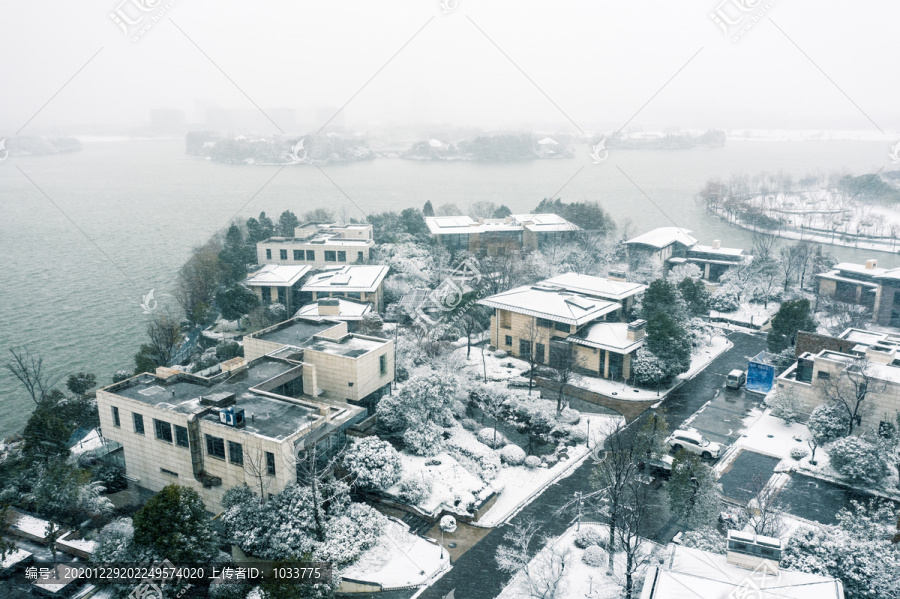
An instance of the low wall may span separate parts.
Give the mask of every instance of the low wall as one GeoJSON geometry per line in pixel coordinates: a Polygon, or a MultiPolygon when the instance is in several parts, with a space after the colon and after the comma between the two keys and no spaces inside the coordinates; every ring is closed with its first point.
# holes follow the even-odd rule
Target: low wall
{"type": "MultiPolygon", "coordinates": [[[[627,422],[631,422],[647,409],[658,402],[662,398],[656,398],[645,400],[624,400],[610,397],[585,389],[567,384],[564,391],[565,395],[583,400],[610,409],[623,415],[627,422]]],[[[554,399],[558,393],[559,383],[551,380],[536,376],[534,381],[541,390],[541,396],[545,397],[545,390],[549,391],[546,396],[554,399]]]]}

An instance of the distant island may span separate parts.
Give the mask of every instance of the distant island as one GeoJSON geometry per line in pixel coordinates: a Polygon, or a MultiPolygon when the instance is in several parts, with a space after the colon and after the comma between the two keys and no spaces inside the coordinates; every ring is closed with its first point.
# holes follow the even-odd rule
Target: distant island
{"type": "Polygon", "coordinates": [[[250,137],[241,135],[230,138],[222,138],[216,133],[208,131],[189,132],[186,136],[186,153],[192,156],[205,157],[214,161],[228,164],[273,165],[301,164],[318,165],[369,160],[373,159],[377,156],[368,146],[368,141],[365,137],[355,136],[344,136],[334,133],[296,137],[250,137]]]}
{"type": "MultiPolygon", "coordinates": [[[[719,130],[709,130],[701,134],[686,132],[668,133],[654,132],[615,133],[606,137],[605,147],[609,149],[674,150],[697,149],[709,149],[723,147],[726,141],[726,132],[719,130]]],[[[593,140],[594,145],[600,142],[603,137],[593,140]]]]}
{"type": "Polygon", "coordinates": [[[10,155],[19,156],[35,156],[56,154],[81,151],[83,146],[77,138],[61,138],[26,136],[18,136],[16,137],[11,137],[5,140],[6,149],[10,155]]]}
{"type": "Polygon", "coordinates": [[[413,145],[400,157],[407,160],[480,161],[492,161],[501,162],[564,158],[574,158],[574,147],[569,139],[556,139],[549,137],[539,137],[529,134],[498,134],[500,135],[479,136],[454,142],[447,142],[436,139],[418,142],[413,145]]]}

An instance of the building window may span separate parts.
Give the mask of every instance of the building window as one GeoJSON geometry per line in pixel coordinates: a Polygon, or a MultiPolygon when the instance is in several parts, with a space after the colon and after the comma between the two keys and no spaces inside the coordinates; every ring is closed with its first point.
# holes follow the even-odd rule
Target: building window
{"type": "Polygon", "coordinates": [[[512,337],[508,335],[506,335],[505,338],[505,345],[508,346],[512,346],[512,337]]]}
{"type": "Polygon", "coordinates": [[[170,423],[154,419],[154,423],[156,438],[169,443],[173,442],[172,432],[170,423]]]}
{"type": "Polygon", "coordinates": [[[144,424],[142,415],[133,412],[133,418],[134,432],[141,435],[145,434],[144,424]]]}
{"type": "Polygon", "coordinates": [[[303,261],[304,259],[304,251],[302,250],[293,250],[293,257],[294,261],[303,261]]]}
{"type": "Polygon", "coordinates": [[[381,375],[386,375],[387,373],[387,364],[386,355],[382,355],[379,357],[380,371],[381,375]]]}
{"type": "Polygon", "coordinates": [[[545,348],[544,344],[537,343],[535,349],[535,358],[536,362],[540,363],[544,363],[545,359],[545,348]]]}
{"type": "Polygon", "coordinates": [[[358,252],[357,261],[358,262],[363,262],[364,260],[364,254],[363,252],[358,252]]]}
{"type": "Polygon", "coordinates": [[[188,432],[186,428],[178,425],[174,425],[175,431],[175,440],[177,445],[181,447],[189,448],[188,432]]]}
{"type": "Polygon", "coordinates": [[[337,260],[340,262],[345,262],[347,261],[346,256],[346,251],[338,251],[337,254],[337,260]]]}
{"type": "Polygon", "coordinates": [[[276,474],[275,465],[275,457],[273,453],[269,452],[265,452],[266,462],[266,468],[267,474],[273,476],[276,474]]]}
{"type": "Polygon", "coordinates": [[[119,410],[116,406],[111,406],[112,415],[113,423],[115,427],[121,427],[120,419],[119,410]]]}
{"type": "Polygon", "coordinates": [[[206,439],[207,453],[212,457],[225,460],[225,450],[224,439],[216,437],[207,434],[206,439]]]}
{"type": "Polygon", "coordinates": [[[281,260],[287,260],[287,251],[286,249],[282,249],[280,250],[279,251],[279,255],[281,260]]]}
{"type": "Polygon", "coordinates": [[[229,462],[233,464],[243,466],[243,458],[242,445],[239,443],[228,441],[229,462]]]}
{"type": "Polygon", "coordinates": [[[826,380],[830,379],[830,372],[824,371],[818,371],[817,376],[817,378],[822,380],[826,380]]]}
{"type": "Polygon", "coordinates": [[[164,468],[160,468],[160,472],[171,476],[178,477],[177,473],[170,470],[164,468]]]}
{"type": "Polygon", "coordinates": [[[519,357],[526,360],[530,359],[531,355],[531,343],[527,340],[520,340],[519,345],[519,357]]]}
{"type": "Polygon", "coordinates": [[[315,261],[315,251],[313,250],[306,250],[306,260],[309,261],[315,261]]]}
{"type": "Polygon", "coordinates": [[[271,249],[266,249],[266,259],[270,259],[272,258],[271,249]]]}
{"type": "Polygon", "coordinates": [[[553,321],[546,319],[541,318],[537,318],[537,325],[538,327],[549,328],[553,328],[554,324],[553,321]]]}
{"type": "Polygon", "coordinates": [[[570,325],[565,323],[555,322],[554,325],[555,330],[564,332],[569,333],[570,331],[570,325]]]}
{"type": "Polygon", "coordinates": [[[335,262],[336,260],[336,252],[334,251],[326,251],[328,250],[324,251],[324,261],[329,262],[335,262]]]}

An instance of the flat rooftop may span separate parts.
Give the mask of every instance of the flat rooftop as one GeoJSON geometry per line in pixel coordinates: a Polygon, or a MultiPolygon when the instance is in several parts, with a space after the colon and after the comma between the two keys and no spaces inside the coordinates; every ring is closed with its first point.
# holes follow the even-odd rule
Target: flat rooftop
{"type": "Polygon", "coordinates": [[[293,319],[267,329],[253,334],[254,338],[281,344],[299,347],[315,335],[339,325],[338,322],[322,320],[293,319]]]}
{"type": "Polygon", "coordinates": [[[289,287],[294,285],[305,275],[309,272],[310,267],[306,265],[279,265],[272,264],[264,266],[254,273],[249,274],[244,283],[249,286],[289,287]]]}
{"type": "Polygon", "coordinates": [[[384,346],[389,341],[378,339],[379,340],[362,337],[349,335],[337,340],[318,338],[312,339],[300,346],[305,349],[347,357],[354,358],[358,357],[384,346]]]}
{"type": "Polygon", "coordinates": [[[683,245],[690,247],[696,244],[698,241],[689,234],[693,231],[687,229],[676,227],[660,227],[623,242],[627,244],[632,244],[647,245],[659,249],[677,242],[683,245]]]}
{"type": "Polygon", "coordinates": [[[526,229],[537,232],[575,231],[580,230],[578,226],[555,214],[515,214],[502,219],[484,219],[476,220],[466,215],[425,217],[425,221],[431,233],[436,235],[451,234],[477,234],[496,231],[522,231],[526,229]]]}
{"type": "Polygon", "coordinates": [[[258,243],[261,244],[273,244],[277,243],[284,244],[307,245],[330,245],[367,247],[375,244],[372,240],[360,239],[350,239],[335,237],[325,234],[320,234],[315,236],[306,238],[288,237],[272,237],[258,243]]]}
{"type": "MultiPolygon", "coordinates": [[[[250,363],[248,368],[211,384],[204,384],[203,380],[179,380],[168,383],[154,376],[145,374],[133,379],[132,385],[110,392],[140,402],[184,416],[181,422],[172,423],[184,425],[188,416],[210,407],[200,403],[203,397],[208,399],[225,394],[234,394],[235,403],[232,407],[245,410],[245,425],[241,430],[269,438],[281,440],[320,420],[314,404],[304,405],[259,394],[253,388],[265,385],[266,381],[296,368],[298,373],[301,366],[267,358],[250,363]]],[[[217,411],[201,417],[205,421],[219,424],[217,411]]],[[[145,422],[145,428],[152,434],[152,423],[145,422]]],[[[309,398],[294,398],[300,401],[310,401],[309,398]]]]}
{"type": "Polygon", "coordinates": [[[628,340],[628,323],[614,323],[600,322],[588,326],[568,338],[571,342],[589,347],[604,349],[615,353],[626,354],[635,350],[644,344],[645,338],[637,340],[628,340]]]}
{"type": "Polygon", "coordinates": [[[375,292],[387,274],[389,267],[378,265],[348,265],[323,269],[309,278],[300,290],[306,292],[375,292]]]}

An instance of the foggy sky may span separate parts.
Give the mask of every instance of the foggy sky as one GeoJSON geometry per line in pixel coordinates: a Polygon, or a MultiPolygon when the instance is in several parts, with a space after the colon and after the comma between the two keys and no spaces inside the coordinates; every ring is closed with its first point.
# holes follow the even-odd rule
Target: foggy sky
{"type": "MultiPolygon", "coordinates": [[[[604,0],[550,2],[531,0],[459,0],[456,9],[443,15],[438,0],[237,2],[232,0],[180,0],[135,43],[109,17],[122,0],[81,0],[77,2],[2,1],[0,80],[0,132],[13,135],[63,86],[62,90],[22,131],[22,136],[85,125],[146,126],[150,108],[184,109],[188,122],[203,122],[205,107],[236,109],[294,108],[301,130],[321,126],[321,114],[336,110],[363,88],[344,110],[344,125],[359,130],[436,124],[502,128],[529,127],[572,132],[618,129],[658,93],[631,123],[631,128],[762,128],[807,129],[900,130],[895,30],[900,20],[900,3],[777,0],[737,43],[727,39],[709,16],[721,0],[658,1],[604,0]]],[[[138,14],[130,0],[121,7],[129,14],[138,14]]],[[[736,14],[730,1],[723,8],[736,14]]]]}

